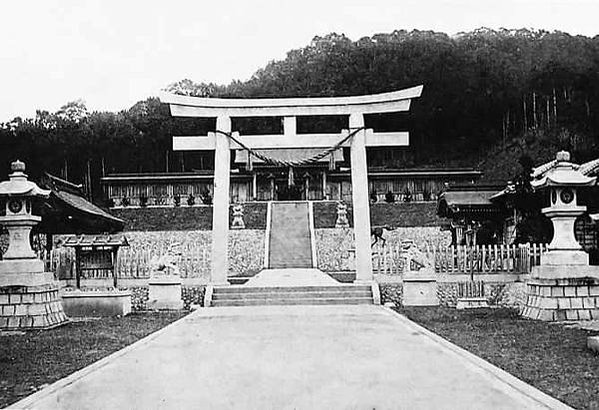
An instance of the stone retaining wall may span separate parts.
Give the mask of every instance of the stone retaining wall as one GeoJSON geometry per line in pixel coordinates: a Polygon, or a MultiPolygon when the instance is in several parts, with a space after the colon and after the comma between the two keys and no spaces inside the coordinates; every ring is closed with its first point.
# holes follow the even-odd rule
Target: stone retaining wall
{"type": "MultiPolygon", "coordinates": [[[[355,256],[353,252],[354,247],[353,228],[323,228],[321,229],[315,229],[315,234],[318,268],[326,272],[343,271],[350,271],[355,270],[355,256]]],[[[408,239],[412,240],[422,249],[427,245],[434,247],[448,246],[451,242],[451,234],[447,231],[443,231],[438,227],[401,227],[391,231],[385,231],[383,235],[387,239],[386,246],[396,247],[400,246],[401,242],[408,239]]]]}
{"type": "MultiPolygon", "coordinates": [[[[484,294],[490,306],[516,308],[521,309],[525,303],[525,288],[526,284],[522,282],[490,282],[484,282],[484,294]]],[[[459,290],[466,282],[438,282],[437,295],[439,299],[439,305],[447,307],[455,307],[457,303],[457,299],[462,296],[459,290]]],[[[403,306],[403,282],[381,282],[379,285],[381,297],[381,303],[392,302],[397,306],[403,306]]]]}
{"type": "MultiPolygon", "coordinates": [[[[196,305],[203,306],[206,285],[199,285],[197,286],[182,286],[181,293],[181,298],[183,302],[183,309],[189,309],[191,305],[196,305]]],[[[139,286],[137,287],[131,287],[132,309],[134,311],[142,311],[147,310],[147,303],[149,299],[149,286],[139,286]]]]}

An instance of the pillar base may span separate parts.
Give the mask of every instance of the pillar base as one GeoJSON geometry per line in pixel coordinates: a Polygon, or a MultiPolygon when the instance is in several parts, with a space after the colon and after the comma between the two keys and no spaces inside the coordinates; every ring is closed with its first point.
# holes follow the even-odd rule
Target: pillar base
{"type": "Polygon", "coordinates": [[[532,319],[546,321],[568,321],[591,320],[599,320],[599,279],[592,277],[571,277],[554,279],[542,278],[533,278],[526,284],[526,302],[521,312],[521,316],[532,319]]]}
{"type": "Polygon", "coordinates": [[[576,250],[554,249],[550,248],[548,252],[542,255],[541,256],[541,265],[550,265],[554,266],[559,265],[574,265],[589,266],[589,255],[582,250],[576,250]]]}
{"type": "Polygon", "coordinates": [[[58,287],[55,283],[35,286],[6,286],[0,287],[0,330],[9,331],[35,330],[48,329],[59,326],[68,322],[68,318],[64,312],[59,293],[58,287]]]}
{"type": "Polygon", "coordinates": [[[163,275],[152,277],[149,282],[149,293],[148,308],[150,309],[163,310],[178,310],[183,309],[181,278],[177,275],[163,275]]]}

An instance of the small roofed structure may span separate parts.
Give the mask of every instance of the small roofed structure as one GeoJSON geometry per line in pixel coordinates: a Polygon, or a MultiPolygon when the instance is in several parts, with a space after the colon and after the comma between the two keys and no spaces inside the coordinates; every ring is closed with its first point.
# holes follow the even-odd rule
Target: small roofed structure
{"type": "Polygon", "coordinates": [[[50,196],[40,211],[43,219],[38,227],[37,232],[51,234],[73,234],[114,233],[124,230],[124,221],[115,217],[84,198],[82,186],[70,182],[47,173],[42,178],[40,185],[51,191],[50,196]]]}
{"type": "Polygon", "coordinates": [[[81,278],[87,276],[86,273],[90,271],[94,271],[93,277],[107,277],[112,274],[113,280],[113,286],[117,289],[118,249],[122,246],[130,246],[124,234],[98,235],[84,235],[73,235],[65,237],[62,243],[63,247],[71,247],[75,249],[76,263],[76,287],[80,290],[81,278]]]}
{"type": "Polygon", "coordinates": [[[478,238],[478,233],[482,225],[493,225],[491,232],[486,232],[485,235],[497,236],[501,234],[505,211],[503,207],[491,200],[501,189],[499,186],[481,185],[451,186],[439,195],[437,206],[437,216],[447,218],[451,221],[448,227],[452,232],[452,243],[457,244],[475,244],[482,239],[487,242],[489,238],[478,238]]]}

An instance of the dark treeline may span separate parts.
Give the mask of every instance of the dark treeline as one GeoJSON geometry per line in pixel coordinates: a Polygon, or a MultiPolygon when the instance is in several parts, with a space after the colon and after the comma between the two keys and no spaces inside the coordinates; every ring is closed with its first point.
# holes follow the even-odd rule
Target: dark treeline
{"type": "MultiPolygon", "coordinates": [[[[183,80],[168,86],[167,91],[199,96],[238,97],[340,96],[385,92],[425,84],[423,96],[414,101],[410,114],[368,119],[367,123],[376,128],[411,130],[411,145],[409,149],[386,150],[371,157],[371,165],[385,165],[393,167],[456,166],[481,166],[490,179],[509,178],[521,154],[529,154],[535,162],[547,159],[559,148],[571,150],[578,161],[599,154],[599,39],[544,31],[479,29],[452,37],[445,34],[427,31],[397,31],[352,41],[342,35],[333,34],[315,38],[307,47],[290,51],[284,60],[271,62],[245,82],[235,81],[226,86],[183,80]]],[[[92,188],[94,199],[98,198],[100,175],[117,172],[145,172],[186,171],[212,168],[212,156],[206,153],[171,153],[171,136],[200,134],[214,128],[214,120],[171,119],[167,106],[150,97],[119,113],[89,112],[81,101],[67,104],[55,113],[40,111],[31,119],[16,118],[0,126],[0,169],[7,170],[9,162],[17,158],[26,161],[34,178],[47,171],[92,188]]],[[[249,133],[257,127],[279,128],[271,122],[258,120],[253,122],[235,121],[233,127],[249,133]]]]}

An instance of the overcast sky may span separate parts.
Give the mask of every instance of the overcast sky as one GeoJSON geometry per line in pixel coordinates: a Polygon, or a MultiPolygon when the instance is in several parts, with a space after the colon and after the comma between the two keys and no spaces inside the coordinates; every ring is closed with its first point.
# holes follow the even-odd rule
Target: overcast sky
{"type": "Polygon", "coordinates": [[[120,110],[157,93],[168,84],[186,78],[199,82],[229,83],[233,79],[245,80],[271,60],[282,59],[288,50],[306,46],[315,35],[325,35],[331,32],[343,33],[353,40],[397,29],[434,30],[453,34],[483,26],[494,28],[532,28],[563,31],[592,37],[599,34],[599,0],[369,0],[306,0],[210,1],[148,0],[141,1],[117,0],[86,1],[82,0],[0,0],[0,123],[18,116],[33,117],[36,109],[55,111],[66,102],[82,98],[91,110],[120,110]]]}

